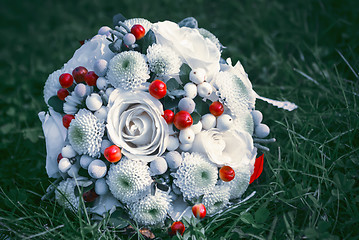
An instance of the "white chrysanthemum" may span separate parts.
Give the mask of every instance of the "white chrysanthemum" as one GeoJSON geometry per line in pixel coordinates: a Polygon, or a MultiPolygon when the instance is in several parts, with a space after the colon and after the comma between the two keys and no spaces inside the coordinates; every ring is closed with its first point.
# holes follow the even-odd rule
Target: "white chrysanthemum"
{"type": "Polygon", "coordinates": [[[74,210],[78,209],[79,203],[79,199],[75,194],[75,190],[76,184],[74,180],[70,178],[68,178],[65,182],[65,180],[61,182],[60,183],[55,191],[55,197],[58,203],[62,206],[69,209],[74,210]]]}
{"type": "Polygon", "coordinates": [[[62,70],[58,70],[49,75],[49,76],[45,84],[43,94],[44,92],[44,99],[47,104],[49,99],[50,98],[55,95],[57,95],[57,91],[62,88],[60,84],[59,79],[60,75],[64,73],[64,71],[62,70]]]}
{"type": "Polygon", "coordinates": [[[230,196],[230,189],[228,186],[222,185],[218,185],[214,187],[214,189],[209,193],[205,194],[202,200],[202,202],[206,208],[207,213],[208,215],[212,215],[216,213],[221,210],[228,205],[230,196]]]}
{"type": "Polygon", "coordinates": [[[124,203],[131,203],[137,201],[148,193],[152,180],[150,176],[149,168],[146,164],[141,161],[137,160],[131,160],[125,157],[116,165],[112,164],[108,173],[107,179],[107,183],[112,194],[119,200],[124,203]]]}
{"type": "Polygon", "coordinates": [[[231,111],[235,117],[239,117],[242,112],[246,112],[249,110],[251,102],[251,94],[253,94],[253,90],[246,87],[242,80],[231,72],[220,72],[216,74],[215,79],[214,86],[218,88],[217,94],[221,102],[225,104],[231,111]]]}
{"type": "Polygon", "coordinates": [[[232,181],[228,182],[225,182],[221,181],[220,184],[226,186],[230,188],[230,200],[240,198],[246,190],[248,188],[250,180],[251,174],[251,172],[249,168],[247,169],[234,169],[235,173],[235,177],[232,181]]]}
{"type": "Polygon", "coordinates": [[[110,60],[108,68],[107,78],[112,85],[116,88],[121,88],[125,90],[130,90],[135,89],[139,87],[150,77],[148,67],[144,55],[136,51],[126,51],[118,54],[110,60]]]}
{"type": "Polygon", "coordinates": [[[78,96],[73,92],[65,98],[65,102],[63,106],[63,109],[66,114],[70,114],[73,115],[77,113],[79,109],[83,102],[83,98],[82,98],[78,96]]]}
{"type": "Polygon", "coordinates": [[[218,169],[213,163],[209,162],[208,158],[204,155],[199,153],[187,153],[183,153],[183,160],[177,171],[172,175],[175,177],[174,181],[175,185],[179,188],[183,194],[184,198],[190,200],[194,198],[198,197],[211,191],[215,185],[217,181],[218,175],[218,169]]]}
{"type": "Polygon", "coordinates": [[[147,57],[150,69],[153,72],[160,76],[178,74],[180,70],[181,65],[181,61],[179,57],[170,47],[158,44],[154,44],[148,48],[147,51],[147,57]]]}
{"type": "Polygon", "coordinates": [[[219,50],[221,50],[221,45],[217,37],[209,31],[203,28],[199,28],[198,30],[201,35],[205,38],[208,39],[214,43],[219,50]]]}
{"type": "Polygon", "coordinates": [[[141,200],[130,205],[130,214],[131,218],[141,225],[155,225],[161,223],[163,223],[167,216],[167,212],[171,209],[171,199],[168,193],[162,191],[157,189],[155,195],[150,194],[141,200]]]}
{"type": "Polygon", "coordinates": [[[68,136],[70,143],[76,152],[80,154],[87,154],[92,157],[98,157],[100,153],[101,144],[103,135],[104,135],[105,127],[104,123],[97,118],[93,113],[86,109],[82,109],[75,115],[75,119],[71,121],[68,131],[68,136]]]}
{"type": "MultiPolygon", "coordinates": [[[[143,18],[131,18],[133,19],[128,19],[124,21],[124,24],[130,29],[133,27],[131,26],[138,24],[143,26],[145,30],[145,34],[146,33],[151,29],[152,25],[153,24],[149,21],[143,18]]],[[[125,28],[121,27],[122,30],[125,30],[123,29],[125,28]]]]}

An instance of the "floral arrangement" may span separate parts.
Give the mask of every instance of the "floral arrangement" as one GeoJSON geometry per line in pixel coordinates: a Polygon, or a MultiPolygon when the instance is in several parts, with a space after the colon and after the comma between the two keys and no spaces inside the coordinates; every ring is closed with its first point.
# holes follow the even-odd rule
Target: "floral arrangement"
{"type": "Polygon", "coordinates": [[[225,60],[221,58],[223,46],[212,32],[199,27],[195,18],[187,18],[178,23],[168,21],[153,23],[141,18],[126,19],[120,14],[114,17],[115,28],[101,27],[93,38],[86,40],[63,67],[49,75],[44,88],[44,99],[49,108],[47,113],[39,113],[46,141],[46,170],[49,178],[57,178],[49,188],[45,197],[53,196],[62,207],[77,211],[82,205],[97,219],[108,216],[114,221],[125,220],[125,226],[135,220],[140,226],[162,227],[170,223],[172,234],[183,234],[184,228],[182,221],[214,215],[238,202],[250,183],[260,176],[263,168],[263,155],[257,158],[258,152],[269,149],[261,144],[275,141],[275,139],[265,139],[270,133],[269,127],[261,122],[263,117],[260,111],[254,109],[257,97],[292,111],[296,106],[287,102],[280,102],[260,97],[255,93],[245,71],[239,61],[233,67],[230,59],[225,60]]]}

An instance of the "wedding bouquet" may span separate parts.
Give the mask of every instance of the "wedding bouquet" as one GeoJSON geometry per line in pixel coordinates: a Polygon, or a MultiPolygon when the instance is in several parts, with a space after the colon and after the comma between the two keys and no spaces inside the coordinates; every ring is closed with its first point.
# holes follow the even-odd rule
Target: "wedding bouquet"
{"type": "Polygon", "coordinates": [[[49,108],[47,113],[39,113],[46,142],[46,169],[49,177],[58,179],[49,187],[47,197],[51,194],[62,207],[77,211],[83,207],[95,217],[109,216],[115,221],[124,218],[129,225],[133,220],[141,226],[160,227],[173,222],[171,231],[183,233],[184,227],[180,220],[214,215],[238,202],[250,183],[259,176],[263,168],[263,155],[257,158],[258,150],[268,150],[261,143],[273,142],[275,139],[265,139],[269,134],[270,128],[262,122],[262,114],[254,108],[257,97],[287,109],[294,109],[295,105],[285,102],[279,102],[259,97],[254,91],[246,73],[239,61],[233,67],[230,59],[225,60],[220,57],[223,47],[215,35],[203,28],[199,28],[194,18],[188,18],[178,23],[168,21],[153,23],[141,18],[126,19],[117,14],[114,18],[115,28],[101,27],[96,35],[84,43],[61,69],[50,74],[44,86],[44,99],[49,108]]]}

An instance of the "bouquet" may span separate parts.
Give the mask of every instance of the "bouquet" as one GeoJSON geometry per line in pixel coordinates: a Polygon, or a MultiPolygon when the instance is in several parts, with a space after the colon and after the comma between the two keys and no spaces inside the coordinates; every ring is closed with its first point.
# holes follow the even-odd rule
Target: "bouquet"
{"type": "Polygon", "coordinates": [[[224,48],[215,35],[203,28],[199,28],[195,18],[187,18],[178,23],[168,21],[153,23],[141,18],[126,19],[120,14],[114,17],[114,28],[101,27],[96,35],[84,43],[63,67],[49,75],[44,88],[44,98],[49,111],[39,113],[46,141],[46,170],[49,178],[57,178],[49,188],[46,197],[53,196],[62,207],[80,212],[83,207],[96,219],[108,217],[116,223],[121,222],[124,227],[134,221],[140,226],[157,228],[171,225],[171,234],[183,233],[185,228],[183,222],[195,218],[199,219],[217,214],[239,201],[249,184],[259,177],[263,168],[263,155],[257,157],[260,151],[269,150],[261,144],[275,141],[275,139],[265,139],[270,133],[269,127],[262,123],[263,116],[255,107],[255,102],[258,98],[288,110],[296,108],[293,103],[276,101],[258,96],[254,91],[246,73],[240,62],[232,65],[231,59],[223,60],[220,55],[224,48]]]}

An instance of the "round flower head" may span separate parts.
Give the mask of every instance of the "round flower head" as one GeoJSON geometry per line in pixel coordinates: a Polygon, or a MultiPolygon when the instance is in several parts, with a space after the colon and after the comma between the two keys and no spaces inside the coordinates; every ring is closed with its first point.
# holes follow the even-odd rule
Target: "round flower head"
{"type": "Polygon", "coordinates": [[[201,35],[206,39],[208,39],[214,43],[220,51],[221,48],[221,45],[217,37],[209,31],[203,28],[199,28],[198,30],[201,35]]]}
{"type": "Polygon", "coordinates": [[[150,175],[149,169],[147,165],[141,161],[137,160],[131,160],[125,157],[116,165],[112,164],[108,173],[107,179],[107,183],[112,194],[119,200],[124,203],[130,203],[134,202],[143,197],[147,194],[150,186],[152,182],[150,175]]]}
{"type": "Polygon", "coordinates": [[[58,186],[55,191],[55,197],[58,203],[62,206],[68,209],[74,210],[78,209],[79,203],[79,199],[75,194],[75,190],[76,184],[74,180],[70,178],[68,178],[68,179],[61,182],[58,186]]]}
{"type": "Polygon", "coordinates": [[[217,94],[219,97],[221,102],[225,104],[236,117],[240,117],[239,116],[242,112],[246,112],[250,108],[251,102],[251,95],[254,94],[253,90],[248,88],[239,77],[230,72],[220,72],[216,74],[215,79],[214,85],[218,90],[217,94]]]}
{"type": "Polygon", "coordinates": [[[215,185],[217,181],[218,173],[218,169],[214,164],[210,163],[207,157],[199,153],[187,153],[183,153],[183,160],[177,171],[173,174],[175,179],[174,180],[175,185],[179,188],[183,194],[183,198],[190,200],[194,198],[198,197],[211,191],[215,185]]]}
{"type": "Polygon", "coordinates": [[[158,44],[154,44],[148,48],[147,51],[147,57],[150,68],[150,70],[160,76],[178,74],[180,70],[181,65],[181,61],[177,54],[173,51],[170,47],[158,44]]]}
{"type": "Polygon", "coordinates": [[[100,153],[101,144],[102,140],[102,136],[104,135],[105,126],[103,122],[98,119],[93,113],[85,109],[81,109],[75,116],[75,119],[71,121],[68,131],[68,136],[70,143],[76,152],[80,154],[86,154],[92,157],[98,157],[100,153]]]}
{"type": "Polygon", "coordinates": [[[234,169],[235,173],[235,177],[232,181],[228,182],[225,182],[221,181],[221,185],[229,187],[230,191],[230,199],[236,199],[241,197],[242,195],[246,190],[248,188],[251,175],[250,169],[249,168],[247,169],[234,169]]]}
{"type": "MultiPolygon", "coordinates": [[[[143,18],[131,18],[133,19],[128,19],[124,21],[124,24],[130,29],[133,27],[131,26],[138,24],[143,26],[145,30],[145,34],[146,33],[151,29],[152,25],[153,24],[149,21],[143,18]]],[[[125,28],[121,27],[122,30],[125,30],[123,29],[125,28]]]]}
{"type": "Polygon", "coordinates": [[[135,89],[139,87],[150,77],[149,74],[148,66],[146,62],[145,57],[140,53],[136,51],[126,51],[120,53],[113,57],[109,63],[107,77],[110,83],[116,88],[121,88],[125,90],[130,90],[135,89]]]}
{"type": "Polygon", "coordinates": [[[155,195],[150,194],[145,197],[139,201],[136,202],[130,205],[130,215],[135,221],[141,225],[155,225],[161,223],[163,223],[171,206],[171,200],[170,196],[166,193],[162,191],[157,189],[155,195]]]}
{"type": "Polygon", "coordinates": [[[63,74],[63,70],[58,70],[49,75],[49,76],[45,84],[44,89],[44,99],[47,104],[48,102],[48,101],[51,97],[56,95],[58,90],[62,88],[60,84],[59,79],[60,75],[63,74]]]}
{"type": "Polygon", "coordinates": [[[207,211],[207,214],[210,215],[214,214],[221,210],[228,205],[230,196],[230,189],[228,186],[222,185],[218,185],[214,187],[214,189],[209,193],[205,194],[202,200],[202,202],[205,206],[207,211]]]}
{"type": "Polygon", "coordinates": [[[73,92],[65,98],[65,102],[63,106],[63,109],[66,114],[70,114],[72,115],[76,114],[78,110],[82,103],[83,98],[82,98],[78,96],[73,92]]]}

